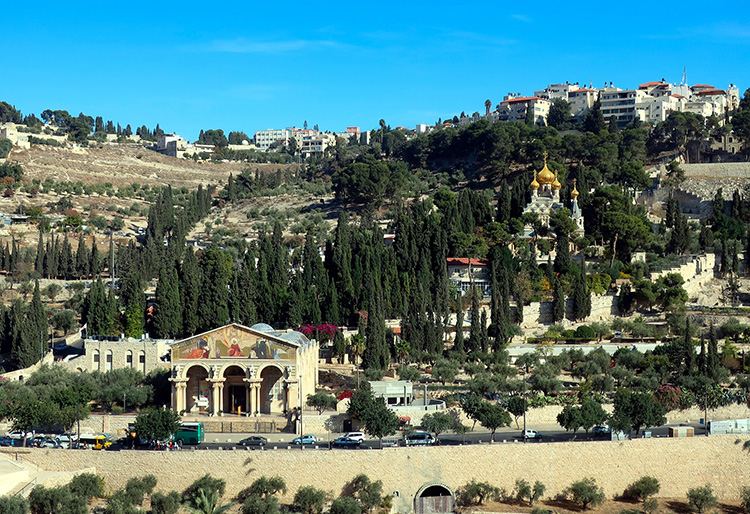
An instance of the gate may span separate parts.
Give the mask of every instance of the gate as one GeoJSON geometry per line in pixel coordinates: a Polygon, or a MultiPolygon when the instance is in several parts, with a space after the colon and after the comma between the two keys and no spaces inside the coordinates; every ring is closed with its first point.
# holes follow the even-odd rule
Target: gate
{"type": "Polygon", "coordinates": [[[435,483],[423,485],[415,496],[414,509],[416,514],[442,514],[454,512],[454,496],[452,490],[443,484],[435,483]]]}

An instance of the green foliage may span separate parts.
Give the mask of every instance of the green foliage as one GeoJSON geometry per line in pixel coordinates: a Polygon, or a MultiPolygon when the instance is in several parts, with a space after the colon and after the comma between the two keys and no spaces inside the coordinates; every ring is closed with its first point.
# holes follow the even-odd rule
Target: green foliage
{"type": "Polygon", "coordinates": [[[84,498],[88,502],[94,498],[99,498],[103,496],[104,489],[103,486],[104,482],[103,478],[98,475],[91,473],[82,473],[75,476],[67,485],[73,495],[75,496],[84,498]]]}
{"type": "Polygon", "coordinates": [[[658,479],[650,476],[643,476],[628,486],[624,491],[623,496],[628,499],[644,501],[650,497],[658,493],[660,489],[660,485],[658,479]]]}
{"type": "MultiPolygon", "coordinates": [[[[358,501],[351,497],[344,496],[337,498],[332,502],[329,512],[329,514],[361,514],[362,510],[362,507],[358,501]]],[[[246,513],[249,514],[255,514],[253,513],[246,513]]]]}
{"type": "Polygon", "coordinates": [[[202,477],[191,484],[182,494],[183,502],[191,501],[191,499],[197,495],[199,490],[214,491],[218,492],[218,496],[223,496],[226,488],[226,481],[223,479],[213,477],[209,474],[207,474],[202,477]]]}
{"type": "Polygon", "coordinates": [[[745,514],[750,514],[750,486],[742,487],[740,495],[742,504],[742,508],[745,514]]]}
{"type": "Polygon", "coordinates": [[[373,481],[365,474],[359,474],[352,479],[344,488],[349,495],[358,500],[365,512],[370,511],[381,504],[382,498],[382,481],[379,480],[373,481]]]}
{"type": "Polygon", "coordinates": [[[27,500],[21,496],[0,496],[0,512],[7,514],[29,514],[29,505],[27,500]]]}
{"type": "Polygon", "coordinates": [[[455,362],[443,359],[441,359],[435,363],[432,369],[432,378],[445,384],[450,381],[453,381],[458,371],[458,366],[455,362]]]}
{"type": "Polygon", "coordinates": [[[323,392],[320,392],[313,395],[308,395],[307,400],[307,406],[317,409],[319,416],[326,410],[335,410],[337,403],[337,399],[335,397],[323,392]]]}
{"type": "Polygon", "coordinates": [[[573,483],[569,488],[573,501],[581,506],[582,510],[586,510],[590,507],[595,507],[603,503],[605,499],[605,495],[603,489],[596,484],[596,480],[591,477],[573,483]]]}
{"type": "Polygon", "coordinates": [[[439,441],[439,435],[453,428],[455,424],[455,420],[451,413],[439,411],[438,412],[425,414],[422,419],[421,426],[425,431],[434,433],[436,441],[439,441]]]}
{"type": "Polygon", "coordinates": [[[279,476],[268,477],[262,476],[254,481],[248,488],[244,489],[238,495],[238,499],[243,502],[248,497],[253,496],[266,497],[273,496],[279,493],[286,493],[287,488],[284,479],[279,476]]]}
{"type": "Polygon", "coordinates": [[[714,493],[710,484],[703,486],[689,489],[687,493],[688,503],[688,508],[691,512],[695,512],[699,514],[703,514],[705,511],[718,505],[718,501],[714,493]]]}
{"type": "Polygon", "coordinates": [[[483,505],[485,501],[493,501],[499,494],[499,489],[486,482],[477,482],[474,480],[459,488],[457,492],[457,500],[460,505],[464,506],[479,505],[483,505]]]}
{"type": "Polygon", "coordinates": [[[524,500],[528,500],[530,507],[533,507],[534,502],[540,499],[543,495],[546,489],[545,485],[539,481],[536,481],[533,486],[530,483],[523,479],[517,479],[515,485],[516,496],[519,501],[524,500]]]}
{"type": "Polygon", "coordinates": [[[610,425],[613,430],[628,431],[635,430],[637,436],[641,428],[663,425],[666,421],[665,415],[666,411],[664,407],[657,402],[652,393],[646,393],[634,392],[626,390],[620,390],[615,394],[614,405],[614,411],[611,418],[610,425]]]}
{"type": "Polygon", "coordinates": [[[384,163],[368,157],[362,162],[354,162],[334,173],[332,180],[337,197],[352,203],[363,204],[378,206],[388,199],[392,199],[401,188],[406,178],[406,167],[403,163],[397,162],[384,163]]]}
{"type": "Polygon", "coordinates": [[[324,490],[318,489],[312,486],[304,486],[299,488],[295,494],[294,499],[292,504],[295,509],[303,514],[322,514],[327,494],[324,490]]]}
{"type": "Polygon", "coordinates": [[[6,138],[0,138],[0,158],[6,158],[9,154],[13,146],[12,142],[6,138]]]}
{"type": "Polygon", "coordinates": [[[242,507],[242,514],[280,514],[280,507],[278,499],[274,496],[265,496],[249,495],[244,501],[242,507]]]}
{"type": "Polygon", "coordinates": [[[400,380],[404,380],[413,382],[417,382],[421,379],[422,375],[420,371],[416,367],[403,364],[397,368],[397,373],[400,380]]]}
{"type": "Polygon", "coordinates": [[[68,488],[64,486],[49,488],[40,485],[33,488],[29,495],[29,506],[32,514],[85,514],[88,512],[86,498],[74,496],[68,488]]]}
{"type": "Polygon", "coordinates": [[[152,494],[150,499],[151,505],[151,510],[152,514],[176,514],[180,508],[181,499],[180,494],[176,491],[171,491],[167,493],[156,492],[152,494]]]}
{"type": "Polygon", "coordinates": [[[382,440],[383,437],[394,434],[398,428],[399,424],[398,416],[391,410],[387,406],[383,398],[374,398],[368,385],[364,385],[356,390],[351,398],[348,412],[364,426],[366,431],[373,436],[382,440]]]}
{"type": "Polygon", "coordinates": [[[234,503],[219,504],[220,495],[217,490],[213,489],[208,490],[204,489],[199,489],[196,496],[193,497],[191,504],[185,507],[193,514],[223,514],[233,507],[234,503]]]}
{"type": "Polygon", "coordinates": [[[501,427],[510,425],[511,420],[510,415],[501,405],[485,402],[483,402],[478,413],[478,420],[480,424],[491,431],[490,441],[493,442],[496,430],[501,427]]]}

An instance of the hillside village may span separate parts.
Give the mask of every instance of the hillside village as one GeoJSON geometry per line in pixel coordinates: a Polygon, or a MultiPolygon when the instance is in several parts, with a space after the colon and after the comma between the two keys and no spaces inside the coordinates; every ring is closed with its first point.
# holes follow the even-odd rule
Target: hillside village
{"type": "MultiPolygon", "coordinates": [[[[596,505],[650,472],[655,477],[663,492],[677,498],[688,489],[674,477],[695,465],[677,456],[693,452],[705,460],[719,450],[740,462],[748,432],[750,380],[745,354],[750,333],[748,261],[750,234],[750,162],[750,90],[660,81],[628,89],[556,83],[527,96],[509,94],[495,107],[408,129],[380,121],[378,129],[322,132],[316,127],[269,129],[247,134],[209,128],[194,143],[160,129],[137,128],[58,110],[25,116],[4,101],[0,106],[1,183],[0,212],[0,412],[15,445],[37,440],[26,461],[69,480],[84,468],[85,453],[58,463],[59,440],[26,432],[72,434],[116,432],[123,437],[105,446],[124,450],[111,460],[101,451],[92,459],[110,491],[98,489],[87,499],[111,513],[119,501],[136,508],[124,491],[141,486],[152,507],[162,500],[142,479],[143,469],[159,470],[159,491],[188,486],[206,472],[220,476],[240,504],[236,511],[262,513],[254,503],[276,495],[292,506],[286,486],[264,496],[231,482],[239,457],[221,457],[224,467],[211,464],[209,452],[176,452],[170,472],[155,460],[147,466],[124,465],[148,416],[201,426],[234,446],[239,432],[285,444],[308,433],[329,447],[363,444],[343,434],[367,433],[369,449],[418,433],[449,448],[411,448],[394,458],[402,468],[391,476],[376,452],[357,452],[338,469],[336,451],[323,458],[333,471],[321,481],[329,491],[342,487],[354,470],[373,472],[394,495],[368,507],[386,512],[452,512],[457,504],[469,510],[492,498],[498,511],[531,511],[531,504],[513,503],[529,495],[508,459],[537,459],[528,476],[547,483],[548,508],[568,513],[589,508],[568,486],[585,468],[602,471],[590,485],[596,505]],[[606,473],[608,450],[620,458],[623,480],[606,473]],[[529,420],[568,442],[547,446],[529,420]],[[644,465],[650,451],[676,464],[658,469],[644,465]],[[484,474],[460,465],[463,449],[473,455],[484,474]],[[579,451],[597,463],[589,467],[572,454],[579,451]],[[711,434],[710,442],[690,442],[687,437],[711,434]]],[[[697,476],[733,510],[750,503],[747,471],[716,460],[697,476]]],[[[286,454],[275,463],[264,453],[256,462],[291,486],[304,487],[320,461],[286,454]],[[281,466],[303,468],[302,477],[281,466]]],[[[27,469],[12,469],[22,477],[2,492],[35,497],[27,469]]],[[[686,500],[666,501],[643,511],[694,509],[686,500]]],[[[181,500],[194,507],[201,484],[181,500]]],[[[323,496],[318,511],[341,500],[323,496]]],[[[153,431],[151,453],[161,440],[153,431]]]]}

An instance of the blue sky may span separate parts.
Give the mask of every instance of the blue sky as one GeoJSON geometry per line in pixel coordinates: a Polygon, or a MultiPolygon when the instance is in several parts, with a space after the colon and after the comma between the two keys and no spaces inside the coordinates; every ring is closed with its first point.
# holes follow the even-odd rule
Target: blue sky
{"type": "Polygon", "coordinates": [[[361,2],[282,2],[161,3],[10,2],[0,22],[0,97],[28,114],[49,108],[101,117],[125,124],[159,126],[194,141],[201,129],[243,130],[250,135],[260,129],[319,124],[321,130],[341,131],[347,127],[376,128],[381,117],[392,126],[430,123],[462,112],[484,111],[484,101],[489,98],[495,106],[510,91],[526,95],[551,83],[570,81],[602,85],[606,80],[624,88],[653,80],[680,82],[685,65],[689,84],[708,83],[722,88],[733,82],[743,91],[750,86],[750,9],[711,8],[706,2],[683,2],[672,7],[629,7],[621,2],[604,5],[570,2],[361,2]]]}

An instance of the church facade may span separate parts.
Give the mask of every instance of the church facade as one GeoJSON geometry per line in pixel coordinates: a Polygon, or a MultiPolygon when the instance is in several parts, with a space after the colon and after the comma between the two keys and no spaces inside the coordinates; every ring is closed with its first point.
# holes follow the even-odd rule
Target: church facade
{"type": "Polygon", "coordinates": [[[278,331],[265,324],[257,324],[252,327],[231,324],[173,343],[171,347],[172,408],[179,412],[195,414],[221,415],[228,413],[239,415],[283,415],[305,403],[308,394],[314,394],[318,381],[318,343],[295,331],[278,331]]]}

